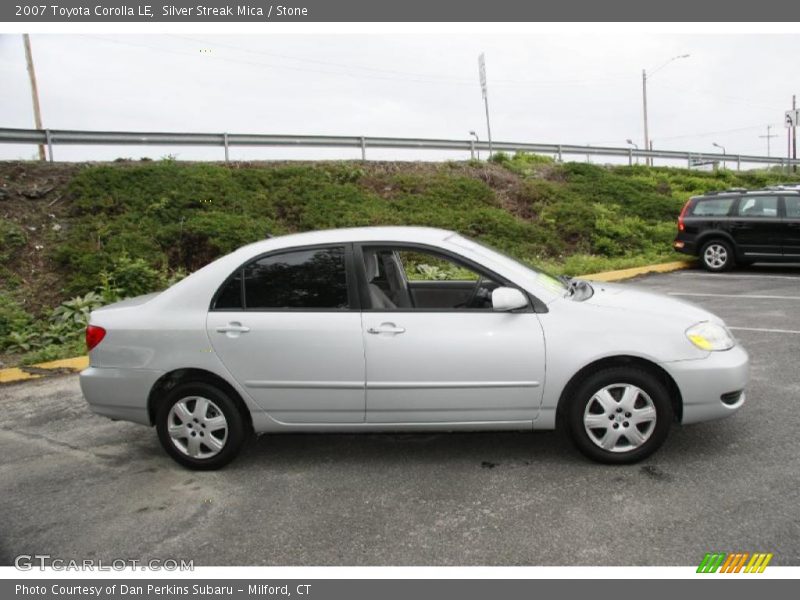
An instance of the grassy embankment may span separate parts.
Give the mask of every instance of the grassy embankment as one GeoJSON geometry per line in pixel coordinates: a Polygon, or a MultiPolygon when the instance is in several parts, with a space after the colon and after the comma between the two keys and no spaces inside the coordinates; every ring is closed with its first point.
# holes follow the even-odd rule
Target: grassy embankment
{"type": "Polygon", "coordinates": [[[337,227],[373,225],[427,225],[452,229],[487,242],[527,262],[559,273],[576,274],[601,271],[677,259],[670,246],[681,206],[690,195],[732,186],[755,187],[786,180],[786,174],[765,172],[702,172],[671,168],[605,167],[580,163],[557,164],[542,156],[501,156],[493,163],[366,163],[344,162],[240,164],[179,163],[171,160],[88,165],[0,163],[0,361],[29,363],[82,353],[81,329],[89,310],[102,303],[158,289],[224,253],[269,234],[337,227]]]}

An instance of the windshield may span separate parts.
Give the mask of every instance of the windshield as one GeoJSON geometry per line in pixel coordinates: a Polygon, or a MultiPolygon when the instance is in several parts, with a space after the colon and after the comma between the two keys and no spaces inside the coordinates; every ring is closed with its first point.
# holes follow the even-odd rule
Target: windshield
{"type": "Polygon", "coordinates": [[[479,255],[488,256],[499,262],[504,263],[517,268],[521,268],[533,275],[536,279],[537,283],[557,294],[562,293],[569,287],[563,280],[541,270],[535,269],[507,254],[483,243],[463,236],[459,234],[454,234],[446,239],[456,245],[471,251],[479,255]]]}

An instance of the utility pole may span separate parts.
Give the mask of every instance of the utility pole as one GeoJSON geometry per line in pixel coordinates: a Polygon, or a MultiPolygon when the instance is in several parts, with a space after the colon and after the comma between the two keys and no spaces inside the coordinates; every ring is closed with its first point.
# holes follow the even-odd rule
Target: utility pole
{"type": "Polygon", "coordinates": [[[770,139],[778,137],[776,134],[771,134],[772,125],[767,125],[767,134],[758,136],[758,137],[762,139],[766,138],[767,148],[767,157],[771,157],[771,148],[770,139]]]}
{"type": "MultiPolygon", "coordinates": [[[[642,72],[643,106],[644,134],[644,149],[650,149],[648,126],[647,97],[647,74],[645,68],[642,72]]],[[[650,158],[646,156],[645,164],[650,167],[650,158]]]]}
{"type": "MultiPolygon", "coordinates": [[[[23,34],[25,52],[27,68],[30,80],[34,116],[35,126],[37,130],[42,130],[42,125],[37,82],[33,63],[31,47],[29,34],[23,34]]],[[[44,161],[46,160],[45,152],[43,143],[38,145],[39,160],[44,161]]]]}
{"type": "MultiPolygon", "coordinates": [[[[644,123],[644,149],[652,149],[652,145],[649,139],[648,123],[647,96],[647,83],[648,77],[646,69],[642,69],[642,76],[643,117],[644,123]]],[[[651,77],[659,71],[674,61],[681,59],[689,58],[690,54],[685,54],[681,55],[678,55],[671,58],[655,69],[651,71],[650,75],[651,77]]],[[[646,165],[652,166],[653,162],[652,158],[648,157],[646,159],[646,165]]]]}
{"type": "MultiPolygon", "coordinates": [[[[797,125],[795,121],[792,127],[792,158],[795,159],[797,158],[797,137],[796,133],[797,125]]],[[[796,111],[796,95],[793,94],[792,109],[796,111]]],[[[797,165],[793,165],[793,171],[797,173],[797,165]]]]}
{"type": "Polygon", "coordinates": [[[479,73],[483,99],[484,99],[486,119],[489,150],[489,159],[491,159],[493,155],[492,135],[491,134],[488,101],[488,89],[486,76],[485,59],[484,53],[481,53],[478,60],[479,64],[479,73]]]}

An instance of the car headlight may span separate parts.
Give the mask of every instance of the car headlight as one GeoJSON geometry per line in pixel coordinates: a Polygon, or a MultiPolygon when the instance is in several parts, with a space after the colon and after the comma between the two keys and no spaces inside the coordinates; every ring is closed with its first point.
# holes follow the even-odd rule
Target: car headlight
{"type": "Polygon", "coordinates": [[[702,350],[711,351],[721,351],[730,349],[735,345],[735,341],[726,327],[712,322],[702,322],[694,325],[686,330],[686,336],[694,345],[702,350]]]}

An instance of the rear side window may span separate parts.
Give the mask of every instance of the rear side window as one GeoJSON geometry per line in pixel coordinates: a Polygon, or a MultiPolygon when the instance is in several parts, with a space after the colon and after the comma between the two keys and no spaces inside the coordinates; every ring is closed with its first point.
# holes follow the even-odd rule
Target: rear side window
{"type": "Polygon", "coordinates": [[[743,217],[749,217],[766,218],[778,216],[778,198],[769,196],[754,196],[752,197],[744,197],[740,200],[737,211],[737,215],[743,217]]]}
{"type": "Polygon", "coordinates": [[[702,199],[695,204],[690,216],[727,216],[734,202],[735,198],[731,197],[726,198],[702,199]]]}
{"type": "Polygon", "coordinates": [[[345,309],[349,307],[344,247],[302,250],[263,257],[248,264],[232,276],[218,294],[213,308],[230,310],[311,309],[345,309]]]}
{"type": "Polygon", "coordinates": [[[265,257],[247,265],[244,270],[245,309],[296,308],[309,308],[340,309],[348,307],[346,272],[343,248],[327,248],[323,249],[303,250],[265,257]]]}

